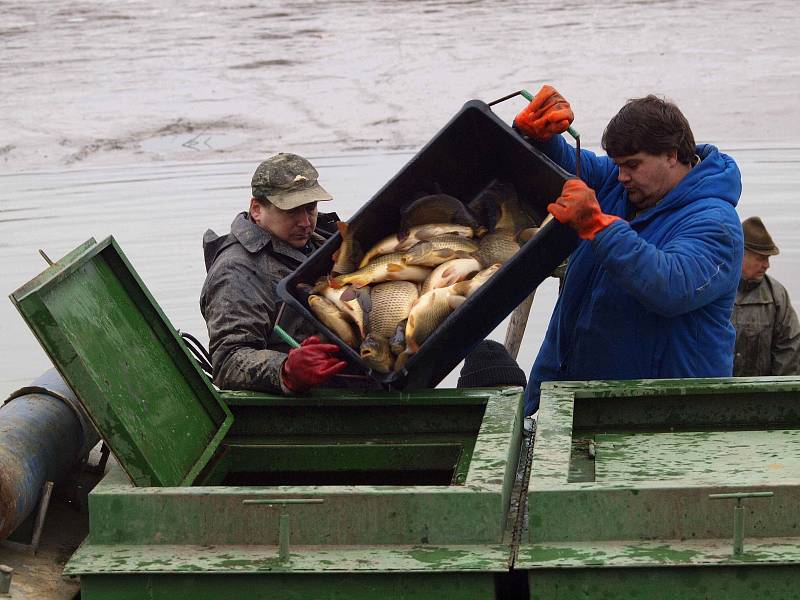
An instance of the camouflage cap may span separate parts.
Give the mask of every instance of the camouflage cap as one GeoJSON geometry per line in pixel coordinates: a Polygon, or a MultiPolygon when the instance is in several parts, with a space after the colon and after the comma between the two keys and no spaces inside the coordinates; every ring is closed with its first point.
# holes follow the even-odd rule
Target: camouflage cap
{"type": "Polygon", "coordinates": [[[289,210],[307,203],[330,200],[333,198],[317,183],[318,173],[308,160],[295,154],[287,153],[280,153],[260,163],[254,173],[251,183],[253,197],[266,199],[282,210],[289,210]]]}
{"type": "Polygon", "coordinates": [[[772,239],[762,221],[759,217],[755,216],[744,220],[742,223],[744,238],[744,245],[745,249],[761,255],[769,256],[778,255],[780,251],[772,239]]]}

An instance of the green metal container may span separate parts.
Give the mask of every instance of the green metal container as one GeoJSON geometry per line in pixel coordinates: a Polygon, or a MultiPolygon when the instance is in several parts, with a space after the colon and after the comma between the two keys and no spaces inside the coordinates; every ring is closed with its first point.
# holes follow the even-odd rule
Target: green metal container
{"type": "Polygon", "coordinates": [[[599,598],[664,600],[678,598],[728,599],[737,598],[796,598],[800,579],[800,377],[773,378],[551,383],[544,385],[528,495],[530,540],[520,548],[514,568],[528,571],[531,598],[563,599],[599,598]]]}
{"type": "Polygon", "coordinates": [[[504,538],[521,437],[522,390],[436,390],[366,394],[324,389],[305,399],[249,393],[221,393],[208,381],[112,238],[98,244],[88,243],[12,294],[12,299],[89,414],[119,463],[89,496],[90,535],[68,564],[65,574],[81,576],[81,597],[87,600],[114,598],[376,598],[494,598],[496,574],[508,573],[511,549],[504,538]]]}

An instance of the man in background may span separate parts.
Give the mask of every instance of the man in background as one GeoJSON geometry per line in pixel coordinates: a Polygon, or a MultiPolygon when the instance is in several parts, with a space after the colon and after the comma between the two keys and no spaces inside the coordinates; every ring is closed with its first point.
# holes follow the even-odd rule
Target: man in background
{"type": "Polygon", "coordinates": [[[734,363],[734,376],[760,376],[800,374],[800,324],[785,287],[766,273],[770,266],[770,257],[778,255],[779,251],[760,218],[755,215],[742,222],[744,237],[744,254],[741,277],[736,298],[732,319],[736,332],[734,363]]]}

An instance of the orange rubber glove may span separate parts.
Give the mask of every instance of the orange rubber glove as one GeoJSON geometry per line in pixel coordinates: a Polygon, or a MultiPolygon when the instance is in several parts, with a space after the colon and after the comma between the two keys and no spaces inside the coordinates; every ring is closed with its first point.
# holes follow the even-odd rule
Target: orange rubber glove
{"type": "Polygon", "coordinates": [[[291,349],[283,364],[281,373],[284,386],[294,392],[302,392],[313,386],[318,385],[345,368],[347,363],[331,356],[339,350],[335,344],[323,344],[317,336],[310,336],[303,341],[299,348],[291,349]]]}
{"type": "Polygon", "coordinates": [[[592,240],[597,234],[615,221],[621,220],[619,217],[602,213],[594,191],[590,188],[580,179],[569,179],[564,184],[561,194],[554,203],[549,204],[547,210],[560,222],[568,225],[577,231],[579,237],[585,240],[592,240]]]}
{"type": "Polygon", "coordinates": [[[554,135],[560,134],[566,131],[575,118],[570,105],[556,89],[549,85],[544,85],[529,104],[517,115],[513,124],[524,134],[540,141],[547,141],[554,135]]]}

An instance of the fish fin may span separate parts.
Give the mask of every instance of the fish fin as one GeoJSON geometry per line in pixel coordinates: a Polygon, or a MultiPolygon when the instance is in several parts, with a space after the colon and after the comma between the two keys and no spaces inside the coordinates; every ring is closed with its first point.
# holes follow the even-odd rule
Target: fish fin
{"type": "Polygon", "coordinates": [[[386,268],[389,273],[395,273],[401,271],[407,267],[407,265],[398,263],[389,263],[386,268]]]}
{"type": "Polygon", "coordinates": [[[344,238],[347,234],[348,230],[348,225],[346,222],[342,221],[336,221],[336,225],[337,229],[342,237],[344,238]]]}
{"type": "Polygon", "coordinates": [[[352,257],[355,263],[360,263],[364,254],[361,244],[358,240],[352,239],[352,257]]]}
{"type": "Polygon", "coordinates": [[[373,307],[371,298],[371,294],[369,288],[361,288],[355,291],[355,296],[359,303],[366,316],[371,312],[373,307]]]}
{"type": "Polygon", "coordinates": [[[459,295],[451,294],[453,295],[448,296],[448,304],[451,309],[455,310],[461,306],[467,299],[465,296],[459,295]]]}
{"type": "Polygon", "coordinates": [[[350,283],[345,276],[336,276],[338,277],[331,278],[329,282],[330,287],[334,289],[339,289],[350,283]]]}
{"type": "Polygon", "coordinates": [[[438,250],[435,250],[432,254],[439,258],[451,259],[459,257],[459,252],[453,250],[449,248],[443,248],[438,250]]]}
{"type": "Polygon", "coordinates": [[[422,226],[416,230],[415,234],[417,239],[421,241],[425,241],[429,240],[437,235],[437,228],[433,226],[422,226]]]}
{"type": "Polygon", "coordinates": [[[399,372],[404,369],[406,363],[412,353],[406,349],[398,355],[393,368],[394,372],[399,372]]]}
{"type": "Polygon", "coordinates": [[[354,287],[350,286],[341,294],[340,299],[345,302],[351,301],[357,298],[356,291],[354,287]]]}
{"type": "Polygon", "coordinates": [[[339,256],[341,248],[340,246],[334,253],[333,253],[331,258],[334,263],[338,261],[339,256]]]}
{"type": "Polygon", "coordinates": [[[463,281],[455,284],[451,286],[452,293],[455,295],[462,296],[468,292],[470,283],[467,281],[463,281]]]}

